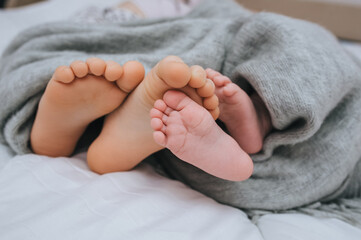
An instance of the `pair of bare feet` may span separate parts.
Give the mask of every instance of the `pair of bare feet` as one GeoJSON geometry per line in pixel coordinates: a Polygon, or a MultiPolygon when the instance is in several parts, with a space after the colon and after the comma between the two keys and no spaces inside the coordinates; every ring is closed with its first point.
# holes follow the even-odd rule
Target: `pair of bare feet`
{"type": "Polygon", "coordinates": [[[96,119],[106,115],[104,125],[100,134],[88,150],[87,160],[90,168],[95,172],[102,173],[130,170],[149,155],[164,148],[168,148],[181,159],[215,176],[230,180],[238,181],[247,179],[252,173],[253,165],[248,153],[254,153],[261,149],[264,136],[267,134],[266,114],[260,114],[250,98],[237,86],[227,78],[210,69],[205,70],[199,66],[188,67],[179,57],[169,56],[162,60],[144,77],[144,67],[138,62],[130,61],[122,66],[112,61],[105,62],[101,59],[91,58],[85,62],[75,61],[69,67],[65,66],[58,67],[49,83],[40,101],[30,139],[32,149],[35,153],[54,157],[71,155],[79,139],[89,124],[96,119]],[[219,115],[219,109],[221,109],[220,119],[225,122],[233,138],[224,132],[214,121],[219,115]]]}

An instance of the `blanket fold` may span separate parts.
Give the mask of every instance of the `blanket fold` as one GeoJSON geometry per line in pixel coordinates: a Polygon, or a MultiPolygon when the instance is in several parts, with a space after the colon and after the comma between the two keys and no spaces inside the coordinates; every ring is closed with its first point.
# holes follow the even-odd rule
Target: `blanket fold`
{"type": "MultiPolygon", "coordinates": [[[[320,201],[330,201],[342,196],[353,196],[356,202],[361,203],[359,199],[361,180],[354,171],[361,158],[361,65],[348,55],[332,34],[317,25],[270,13],[252,14],[230,1],[209,0],[205,2],[187,16],[178,18],[118,24],[108,24],[92,25],[68,22],[45,24],[21,33],[7,49],[0,62],[0,115],[1,143],[8,145],[18,154],[29,153],[29,135],[39,99],[56,67],[60,65],[68,65],[75,60],[84,60],[89,57],[98,57],[123,63],[129,60],[137,60],[143,63],[147,71],[166,55],[178,55],[189,65],[197,64],[220,71],[246,90],[251,87],[261,96],[270,112],[274,130],[266,137],[263,151],[252,156],[255,163],[254,175],[249,180],[242,182],[230,182],[213,177],[178,159],[168,151],[162,151],[157,154],[167,172],[190,186],[222,203],[245,209],[282,210],[300,207],[320,201]]],[[[357,223],[357,216],[361,217],[356,211],[353,221],[357,223]]],[[[340,209],[334,215],[343,215],[340,209]]],[[[357,209],[361,204],[354,204],[357,209]]]]}

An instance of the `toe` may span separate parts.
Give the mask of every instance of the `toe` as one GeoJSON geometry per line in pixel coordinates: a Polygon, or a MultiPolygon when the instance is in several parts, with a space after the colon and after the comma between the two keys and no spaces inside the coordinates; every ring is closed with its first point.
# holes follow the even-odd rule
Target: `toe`
{"type": "Polygon", "coordinates": [[[206,73],[204,69],[200,66],[196,65],[190,68],[191,72],[191,78],[188,84],[190,87],[194,88],[198,88],[203,87],[206,83],[206,73]]]}
{"type": "Polygon", "coordinates": [[[105,72],[104,73],[104,77],[109,81],[113,81],[117,80],[121,77],[123,73],[123,69],[121,65],[114,61],[107,61],[106,64],[105,72]]]}
{"type": "Polygon", "coordinates": [[[153,108],[152,108],[150,112],[150,117],[153,118],[162,118],[163,114],[164,114],[163,112],[158,110],[159,109],[153,108]]]}
{"type": "MultiPolygon", "coordinates": [[[[172,112],[175,110],[169,107],[167,107],[164,112],[164,115],[167,116],[169,116],[171,113],[172,112]]],[[[161,119],[165,120],[162,122],[166,123],[166,119],[168,119],[166,117],[162,116],[164,117],[161,119]]]]}
{"type": "Polygon", "coordinates": [[[219,107],[218,106],[216,109],[212,110],[209,111],[215,121],[219,116],[220,112],[219,107]]]}
{"type": "Polygon", "coordinates": [[[181,88],[187,85],[190,80],[191,76],[191,72],[189,67],[184,63],[180,60],[181,61],[177,60],[179,58],[174,56],[171,56],[164,59],[157,64],[155,68],[155,72],[159,78],[163,80],[166,84],[174,88],[181,88]],[[168,60],[174,58],[176,60],[168,60]]]}
{"type": "Polygon", "coordinates": [[[194,101],[200,105],[202,105],[203,99],[196,91],[195,89],[189,86],[187,86],[179,90],[183,92],[194,101]]]}
{"type": "MultiPolygon", "coordinates": [[[[166,103],[168,107],[177,111],[181,111],[181,110],[192,102],[193,102],[187,95],[182,92],[178,91],[176,91],[170,90],[172,91],[167,91],[164,95],[163,99],[165,103],[166,103]]],[[[167,114],[167,108],[165,113],[167,114]]],[[[170,113],[169,111],[168,115],[170,113]]]]}
{"type": "Polygon", "coordinates": [[[214,94],[215,86],[212,80],[208,79],[207,80],[206,84],[202,87],[197,89],[197,93],[202,97],[210,97],[214,94]]]}
{"type": "Polygon", "coordinates": [[[217,76],[218,76],[222,75],[218,72],[210,68],[207,68],[206,71],[207,77],[212,79],[213,78],[217,76]]]}
{"type": "Polygon", "coordinates": [[[96,76],[100,76],[104,74],[106,65],[105,61],[101,59],[97,58],[90,58],[86,60],[86,62],[89,68],[90,73],[96,76]]]}
{"type": "Polygon", "coordinates": [[[123,66],[123,73],[122,75],[116,82],[119,88],[123,91],[127,93],[131,92],[144,78],[145,70],[143,66],[140,62],[134,61],[128,61],[130,62],[126,62],[123,66]]]}
{"type": "Polygon", "coordinates": [[[69,83],[73,81],[75,77],[73,72],[70,67],[66,66],[59,66],[55,71],[53,77],[55,80],[64,83],[69,83]]]}
{"type": "Polygon", "coordinates": [[[230,80],[231,79],[225,76],[223,76],[224,80],[224,84],[227,84],[233,82],[230,80]]]}
{"type": "Polygon", "coordinates": [[[223,82],[222,80],[221,82],[219,77],[214,77],[216,78],[209,78],[212,80],[216,87],[220,87],[223,86],[223,82]]]}
{"type": "MultiPolygon", "coordinates": [[[[169,118],[168,115],[164,114],[161,119],[161,120],[163,124],[163,125],[167,125],[168,119],[169,118]]],[[[173,110],[169,112],[169,114],[174,111],[175,110],[173,110]]]]}
{"type": "Polygon", "coordinates": [[[236,84],[232,83],[228,84],[223,88],[223,94],[228,97],[229,97],[235,94],[239,88],[236,84]]]}
{"type": "Polygon", "coordinates": [[[166,57],[161,61],[170,62],[178,62],[183,63],[183,61],[180,57],[173,55],[171,55],[166,57]]]}
{"type": "Polygon", "coordinates": [[[232,81],[227,77],[222,75],[220,76],[215,76],[217,77],[213,78],[213,81],[217,87],[224,86],[224,85],[229,83],[232,81]]]}
{"type": "Polygon", "coordinates": [[[217,108],[219,104],[219,101],[217,96],[216,95],[212,95],[211,97],[204,98],[203,102],[203,106],[207,109],[209,110],[213,110],[217,108]]]}
{"type": "Polygon", "coordinates": [[[230,79],[222,75],[221,76],[217,76],[212,79],[212,80],[217,87],[221,87],[231,82],[232,81],[228,80],[230,79]]]}
{"type": "Polygon", "coordinates": [[[153,134],[153,138],[156,143],[162,146],[165,146],[166,144],[166,137],[164,133],[160,131],[155,131],[153,134]]]}
{"type": "Polygon", "coordinates": [[[74,61],[70,66],[74,74],[77,78],[81,78],[86,76],[87,75],[89,71],[88,66],[85,62],[81,61],[77,60],[79,61],[74,61]]]}
{"type": "Polygon", "coordinates": [[[162,112],[164,112],[166,110],[167,106],[163,100],[159,99],[154,103],[154,108],[162,112]]]}
{"type": "Polygon", "coordinates": [[[164,125],[161,119],[157,118],[152,118],[151,121],[151,125],[152,129],[156,131],[160,131],[163,127],[164,125]]]}

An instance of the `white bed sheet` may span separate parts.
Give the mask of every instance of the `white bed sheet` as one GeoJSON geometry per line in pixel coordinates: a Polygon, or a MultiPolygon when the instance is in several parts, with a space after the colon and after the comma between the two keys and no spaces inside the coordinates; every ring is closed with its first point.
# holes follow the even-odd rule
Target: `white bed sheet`
{"type": "Polygon", "coordinates": [[[225,239],[229,240],[238,239],[256,240],[307,239],[323,239],[334,240],[338,239],[359,240],[361,235],[361,230],[335,219],[320,219],[300,214],[272,214],[261,217],[257,223],[253,224],[241,210],[220,204],[209,198],[191,189],[179,182],[168,179],[159,175],[147,164],[142,164],[132,171],[119,173],[106,174],[101,176],[90,171],[86,165],[85,154],[80,154],[71,158],[51,158],[31,154],[15,157],[8,161],[0,172],[0,239],[141,239],[225,239]]]}
{"type": "MultiPolygon", "coordinates": [[[[218,203],[178,182],[159,176],[150,166],[143,164],[129,172],[107,174],[102,176],[89,171],[84,159],[85,153],[69,158],[51,158],[29,154],[12,158],[5,152],[0,157],[0,239],[166,239],[248,239],[252,240],[313,239],[342,239],[357,240],[361,239],[361,230],[336,219],[322,219],[300,214],[271,214],[261,217],[256,223],[252,223],[242,211],[218,203]]],[[[83,7],[92,4],[110,6],[120,1],[116,0],[97,1],[93,0],[54,0],[10,11],[0,11],[0,53],[16,34],[23,29],[44,22],[68,18],[83,7]]],[[[354,43],[345,43],[345,47],[361,59],[361,46],[354,43]]],[[[0,145],[0,150],[6,149],[0,145]]]]}
{"type": "Polygon", "coordinates": [[[51,158],[34,155],[26,155],[13,158],[3,169],[0,176],[0,239],[24,239],[19,236],[27,236],[38,239],[164,239],[236,239],[242,236],[246,239],[263,239],[257,227],[249,221],[244,213],[234,208],[219,204],[197,192],[190,189],[178,181],[173,181],[160,176],[153,171],[150,166],[143,164],[130,172],[107,174],[100,176],[88,170],[84,154],[69,158],[51,158]]]}

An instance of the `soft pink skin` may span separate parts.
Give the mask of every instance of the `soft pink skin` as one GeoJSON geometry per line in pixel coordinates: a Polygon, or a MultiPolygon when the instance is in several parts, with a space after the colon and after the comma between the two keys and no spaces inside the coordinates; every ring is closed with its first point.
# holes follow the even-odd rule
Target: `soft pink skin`
{"type": "Polygon", "coordinates": [[[249,154],[253,154],[258,152],[262,149],[265,136],[271,131],[271,119],[268,111],[263,102],[257,93],[255,93],[250,96],[234,83],[227,77],[211,69],[206,69],[207,77],[213,81],[216,87],[215,92],[219,100],[220,115],[219,119],[224,122],[230,134],[237,142],[242,149],[249,154]]]}
{"type": "Polygon", "coordinates": [[[88,150],[87,157],[88,167],[95,172],[102,174],[120,171],[128,171],[133,168],[149,155],[164,148],[156,143],[153,139],[153,130],[150,125],[149,111],[152,109],[155,102],[163,97],[164,93],[171,89],[177,89],[185,93],[192,99],[205,109],[215,119],[219,116],[218,100],[214,92],[215,87],[213,81],[207,79],[205,70],[199,66],[189,66],[176,56],[168,56],[163,59],[150,70],[141,82],[127,98],[121,106],[105,117],[103,128],[100,134],[93,142],[88,150]]]}
{"type": "Polygon", "coordinates": [[[211,115],[206,109],[195,102],[183,93],[178,91],[171,90],[166,92],[162,100],[157,100],[154,104],[154,108],[150,111],[151,121],[151,125],[154,131],[153,136],[155,142],[162,146],[167,148],[179,158],[203,170],[208,173],[220,178],[233,181],[241,181],[247,179],[251,176],[253,169],[253,164],[249,155],[242,150],[234,139],[224,132],[215,122],[211,115]]]}

